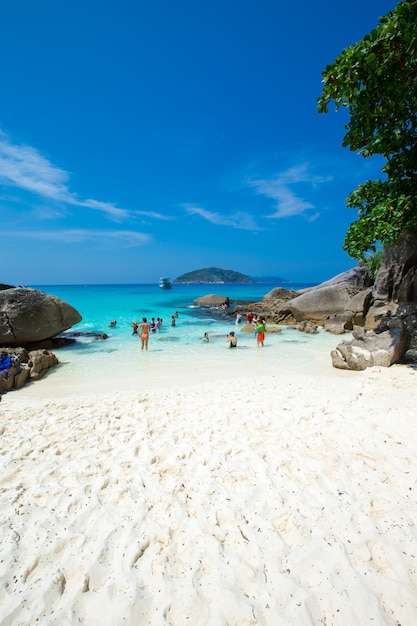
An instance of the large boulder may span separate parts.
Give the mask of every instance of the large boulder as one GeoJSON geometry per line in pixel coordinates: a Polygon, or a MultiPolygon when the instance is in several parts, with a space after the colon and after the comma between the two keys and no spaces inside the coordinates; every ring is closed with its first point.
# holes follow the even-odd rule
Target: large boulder
{"type": "Polygon", "coordinates": [[[410,336],[405,324],[400,319],[393,319],[388,324],[388,329],[382,332],[368,331],[362,328],[359,328],[353,332],[353,339],[349,342],[343,342],[337,346],[336,350],[331,352],[332,363],[335,368],[353,370],[362,370],[372,366],[381,366],[388,367],[400,360],[408,349],[409,345],[410,336]]]}
{"type": "Polygon", "coordinates": [[[352,331],[355,326],[365,326],[366,317],[372,301],[372,287],[361,291],[349,299],[343,312],[330,315],[325,321],[323,326],[325,330],[334,334],[342,334],[349,331],[352,331]]]}
{"type": "Polygon", "coordinates": [[[269,292],[262,298],[262,302],[277,302],[277,301],[281,302],[285,302],[292,299],[300,294],[294,290],[290,290],[280,287],[278,287],[273,289],[269,292]]]}
{"type": "Polygon", "coordinates": [[[225,304],[225,305],[229,306],[229,297],[221,295],[210,294],[205,296],[200,297],[195,300],[193,305],[203,307],[217,307],[225,304]]]}
{"type": "Polygon", "coordinates": [[[355,293],[348,283],[338,283],[338,284],[311,290],[290,301],[287,306],[292,313],[297,322],[306,321],[312,321],[320,325],[324,325],[324,323],[330,315],[343,313],[347,307],[351,299],[355,293]]]}
{"type": "Polygon", "coordinates": [[[365,265],[360,263],[355,267],[321,284],[297,292],[280,288],[273,290],[267,294],[257,306],[253,306],[253,310],[258,311],[263,307],[265,317],[273,322],[283,324],[295,324],[306,321],[322,326],[331,332],[340,333],[352,330],[353,326],[357,324],[364,324],[366,312],[370,305],[373,280],[365,265]]]}
{"type": "Polygon", "coordinates": [[[330,287],[342,283],[349,283],[351,286],[357,293],[369,287],[374,283],[373,279],[364,263],[358,263],[355,267],[351,269],[339,274],[332,278],[314,287],[310,287],[299,291],[299,294],[327,287],[330,287]]]}
{"type": "MultiPolygon", "coordinates": [[[[357,280],[358,274],[347,273],[346,280],[339,280],[333,283],[329,281],[307,291],[287,303],[287,307],[297,321],[311,321],[323,326],[329,318],[340,315],[345,330],[351,330],[354,323],[363,322],[371,299],[371,289],[363,287],[368,283],[365,279],[367,272],[363,268],[361,280],[357,280]]],[[[332,326],[328,325],[328,331],[332,326]]]]}
{"type": "Polygon", "coordinates": [[[22,346],[47,339],[56,336],[81,321],[82,317],[76,309],[56,296],[46,294],[40,290],[22,287],[14,287],[0,290],[0,346],[22,346]]]}

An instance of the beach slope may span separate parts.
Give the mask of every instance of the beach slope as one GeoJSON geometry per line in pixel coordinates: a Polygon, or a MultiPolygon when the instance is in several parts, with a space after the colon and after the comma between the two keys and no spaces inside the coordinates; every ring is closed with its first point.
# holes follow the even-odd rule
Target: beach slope
{"type": "Polygon", "coordinates": [[[8,393],[1,404],[0,545],[0,624],[109,625],[251,625],[286,626],[366,624],[394,626],[415,623],[417,614],[417,501],[416,371],[410,367],[396,366],[389,369],[375,368],[350,376],[275,376],[174,387],[165,391],[77,397],[48,400],[8,393]]]}

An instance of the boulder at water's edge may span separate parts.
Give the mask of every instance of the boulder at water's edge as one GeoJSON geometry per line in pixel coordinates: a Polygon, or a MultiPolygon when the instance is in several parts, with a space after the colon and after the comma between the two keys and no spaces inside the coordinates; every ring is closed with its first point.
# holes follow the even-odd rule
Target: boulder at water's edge
{"type": "Polygon", "coordinates": [[[0,290],[0,346],[22,346],[54,337],[81,321],[82,317],[76,309],[56,296],[50,295],[38,290],[24,287],[14,287],[0,290]]]}

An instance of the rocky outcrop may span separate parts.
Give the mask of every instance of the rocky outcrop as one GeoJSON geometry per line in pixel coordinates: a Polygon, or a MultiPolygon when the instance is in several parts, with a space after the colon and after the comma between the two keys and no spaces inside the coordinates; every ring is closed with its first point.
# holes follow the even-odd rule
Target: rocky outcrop
{"type": "Polygon", "coordinates": [[[381,266],[376,278],[373,293],[375,303],[382,302],[417,303],[417,234],[408,233],[403,235],[395,245],[385,246],[381,266]]]}
{"type": "Polygon", "coordinates": [[[372,301],[372,287],[361,291],[347,300],[344,311],[340,313],[335,313],[328,316],[323,325],[324,329],[334,334],[342,334],[348,331],[352,331],[355,326],[364,326],[365,324],[366,316],[372,301]]]}
{"type": "Polygon", "coordinates": [[[288,303],[288,307],[297,322],[306,321],[312,321],[319,325],[323,326],[330,315],[343,314],[350,304],[351,299],[356,293],[355,289],[347,282],[331,286],[314,289],[295,298],[288,303]]]}
{"type": "Polygon", "coordinates": [[[417,349],[417,237],[405,237],[401,243],[385,252],[382,266],[375,282],[364,264],[360,263],[356,267],[314,287],[297,292],[280,288],[272,290],[259,302],[246,305],[244,309],[253,311],[264,316],[268,323],[286,324],[308,333],[307,328],[321,326],[331,333],[340,334],[354,330],[352,343],[342,342],[332,354],[333,366],[345,369],[363,369],[376,364],[388,366],[402,358],[407,349],[417,349]]]}
{"type": "Polygon", "coordinates": [[[372,285],[374,281],[372,277],[367,270],[366,265],[362,263],[358,263],[355,267],[351,269],[339,274],[332,278],[322,283],[317,286],[308,288],[297,293],[300,294],[314,290],[329,287],[343,283],[349,283],[355,290],[357,292],[363,291],[372,285]]]}
{"type": "Polygon", "coordinates": [[[194,300],[194,305],[201,307],[216,307],[226,303],[228,307],[230,302],[229,297],[220,295],[212,294],[200,297],[194,300]]]}
{"type": "Polygon", "coordinates": [[[292,325],[307,321],[324,327],[331,332],[339,334],[351,330],[356,325],[363,325],[367,311],[371,303],[373,278],[369,274],[365,265],[360,264],[354,268],[314,287],[298,291],[277,288],[266,294],[260,302],[251,304],[246,306],[264,317],[270,322],[281,324],[292,325]]]}
{"type": "Polygon", "coordinates": [[[374,281],[363,264],[359,264],[358,266],[323,283],[314,288],[310,288],[288,302],[287,307],[297,322],[306,321],[311,321],[323,327],[332,318],[334,331],[338,325],[338,331],[352,330],[354,323],[358,323],[359,319],[363,322],[366,315],[366,307],[369,306],[371,292],[369,290],[374,281]]]}
{"type": "Polygon", "coordinates": [[[335,350],[331,352],[332,363],[335,368],[353,370],[363,370],[371,366],[381,366],[388,367],[397,362],[401,359],[407,350],[409,345],[409,334],[405,325],[401,320],[391,320],[388,329],[382,332],[370,331],[360,328],[354,331],[352,341],[339,344],[335,350]]]}
{"type": "Polygon", "coordinates": [[[54,337],[81,321],[81,316],[77,310],[56,296],[48,295],[39,290],[22,287],[13,287],[0,290],[0,346],[23,346],[54,337]]]}
{"type": "Polygon", "coordinates": [[[414,316],[417,312],[417,233],[407,233],[395,244],[384,248],[382,263],[375,280],[373,291],[373,301],[366,317],[365,329],[384,329],[386,321],[397,315],[403,319],[410,315],[414,316]]]}
{"type": "Polygon", "coordinates": [[[290,290],[280,287],[273,289],[269,292],[262,298],[262,302],[266,303],[270,302],[273,303],[277,301],[286,302],[298,296],[303,292],[298,292],[294,290],[290,290]]]}
{"type": "Polygon", "coordinates": [[[58,365],[58,359],[54,354],[46,350],[37,350],[29,352],[22,348],[13,349],[9,348],[1,351],[0,356],[0,394],[23,387],[28,382],[39,380],[47,373],[49,369],[58,365]]]}
{"type": "Polygon", "coordinates": [[[48,371],[51,368],[58,365],[58,360],[56,356],[52,353],[46,350],[37,350],[29,352],[29,358],[28,363],[30,370],[30,380],[38,380],[44,376],[48,371]]]}

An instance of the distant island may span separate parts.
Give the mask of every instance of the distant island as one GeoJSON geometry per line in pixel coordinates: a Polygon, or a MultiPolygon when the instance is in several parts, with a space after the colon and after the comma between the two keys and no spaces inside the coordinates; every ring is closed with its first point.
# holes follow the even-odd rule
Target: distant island
{"type": "Polygon", "coordinates": [[[258,283],[277,284],[291,282],[281,277],[275,277],[267,276],[254,278],[232,270],[226,270],[214,267],[210,267],[192,271],[184,274],[174,279],[173,283],[180,284],[229,284],[233,283],[242,284],[251,284],[258,283]]]}
{"type": "Polygon", "coordinates": [[[253,278],[244,274],[231,270],[226,270],[214,267],[210,267],[188,272],[174,279],[173,284],[220,284],[241,283],[252,284],[256,282],[253,278]]]}

